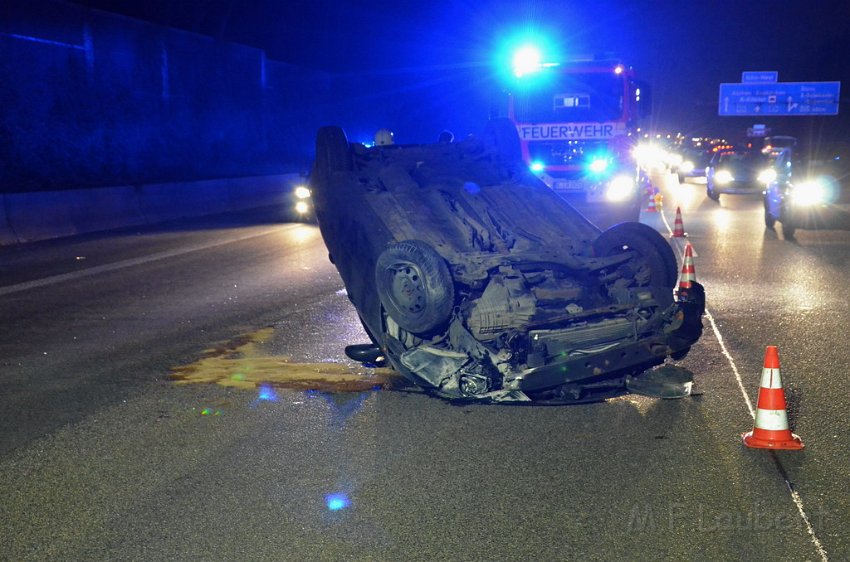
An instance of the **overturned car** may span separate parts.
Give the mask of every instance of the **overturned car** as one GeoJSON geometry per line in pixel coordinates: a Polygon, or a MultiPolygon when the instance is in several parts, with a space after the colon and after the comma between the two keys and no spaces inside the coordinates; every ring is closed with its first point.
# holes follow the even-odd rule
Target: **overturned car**
{"type": "Polygon", "coordinates": [[[365,361],[384,359],[410,381],[447,399],[564,403],[593,400],[639,388],[642,377],[669,358],[683,358],[701,335],[705,293],[697,282],[687,293],[673,294],[678,276],[677,258],[666,240],[652,228],[639,223],[620,223],[602,233],[523,166],[515,128],[508,121],[496,120],[479,136],[448,144],[366,146],[348,141],[341,127],[320,128],[310,186],[320,231],[372,344],[348,347],[349,356],[365,361]]]}

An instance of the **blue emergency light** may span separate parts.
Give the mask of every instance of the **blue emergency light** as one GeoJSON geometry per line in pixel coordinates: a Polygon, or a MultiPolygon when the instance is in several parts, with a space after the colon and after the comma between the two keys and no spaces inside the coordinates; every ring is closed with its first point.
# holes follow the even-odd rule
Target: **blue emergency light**
{"type": "Polygon", "coordinates": [[[610,161],[606,158],[595,158],[590,161],[589,167],[590,171],[597,174],[601,174],[605,172],[608,167],[610,161]]]}
{"type": "Polygon", "coordinates": [[[605,151],[598,151],[593,154],[589,155],[585,161],[585,165],[586,169],[591,175],[599,177],[604,177],[613,172],[613,164],[614,162],[613,155],[605,151]]]}
{"type": "Polygon", "coordinates": [[[497,57],[499,61],[500,73],[510,72],[513,79],[524,79],[523,82],[532,76],[537,75],[542,71],[549,68],[559,66],[559,63],[547,62],[546,58],[551,59],[553,46],[548,44],[547,40],[536,35],[532,38],[527,32],[522,36],[516,36],[503,42],[497,57]]]}
{"type": "Polygon", "coordinates": [[[540,70],[542,57],[539,48],[533,45],[525,45],[515,51],[512,61],[513,72],[516,77],[520,77],[540,70]]]}

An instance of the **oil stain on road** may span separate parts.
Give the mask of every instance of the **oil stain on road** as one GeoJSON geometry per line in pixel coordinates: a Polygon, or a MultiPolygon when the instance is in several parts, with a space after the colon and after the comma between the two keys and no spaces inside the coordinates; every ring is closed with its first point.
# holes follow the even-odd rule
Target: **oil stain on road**
{"type": "Polygon", "coordinates": [[[404,386],[403,378],[394,370],[385,368],[354,367],[339,363],[293,363],[290,356],[270,354],[264,345],[274,337],[274,328],[269,327],[250,334],[244,335],[205,351],[198,360],[190,364],[172,368],[170,378],[178,384],[204,383],[247,389],[255,389],[264,385],[299,390],[315,390],[329,392],[360,392],[377,388],[390,389],[404,386]]]}

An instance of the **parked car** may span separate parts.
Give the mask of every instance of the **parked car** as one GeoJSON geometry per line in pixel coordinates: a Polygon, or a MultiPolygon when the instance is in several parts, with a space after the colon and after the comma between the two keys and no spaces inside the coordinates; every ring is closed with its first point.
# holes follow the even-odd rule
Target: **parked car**
{"type": "MultiPolygon", "coordinates": [[[[366,146],[350,143],[341,127],[324,127],[318,131],[311,189],[318,222],[325,243],[372,343],[347,347],[348,356],[366,362],[384,359],[409,380],[442,397],[460,400],[581,402],[641,388],[641,381],[656,376],[667,357],[682,358],[701,335],[705,293],[699,284],[673,295],[679,269],[670,245],[656,230],[639,223],[622,223],[601,232],[528,170],[522,161],[515,127],[507,121],[495,120],[484,134],[448,144],[366,146]]],[[[671,385],[686,394],[690,385],[672,376],[671,385]]]]}
{"type": "Polygon", "coordinates": [[[764,185],[759,179],[759,175],[771,166],[768,157],[758,151],[747,151],[730,150],[716,152],[711,159],[706,171],[706,191],[708,198],[718,202],[721,194],[754,194],[763,192],[764,185]]]}
{"type": "Polygon", "coordinates": [[[787,148],[778,153],[773,160],[774,177],[767,186],[764,194],[765,226],[773,230],[776,222],[780,222],[785,239],[793,239],[796,229],[850,229],[850,145],[845,144],[821,145],[813,150],[801,152],[793,148],[787,148]]]}

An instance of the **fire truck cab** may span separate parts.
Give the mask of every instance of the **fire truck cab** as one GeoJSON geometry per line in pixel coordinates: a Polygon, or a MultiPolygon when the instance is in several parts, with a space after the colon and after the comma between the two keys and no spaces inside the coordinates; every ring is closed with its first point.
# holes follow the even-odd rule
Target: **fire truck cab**
{"type": "Polygon", "coordinates": [[[620,222],[639,220],[642,198],[648,180],[634,158],[633,152],[637,139],[639,119],[649,113],[648,88],[636,80],[634,71],[619,60],[576,60],[559,63],[543,63],[515,58],[513,85],[507,92],[505,113],[517,128],[524,160],[533,172],[556,192],[601,229],[620,222]]]}

